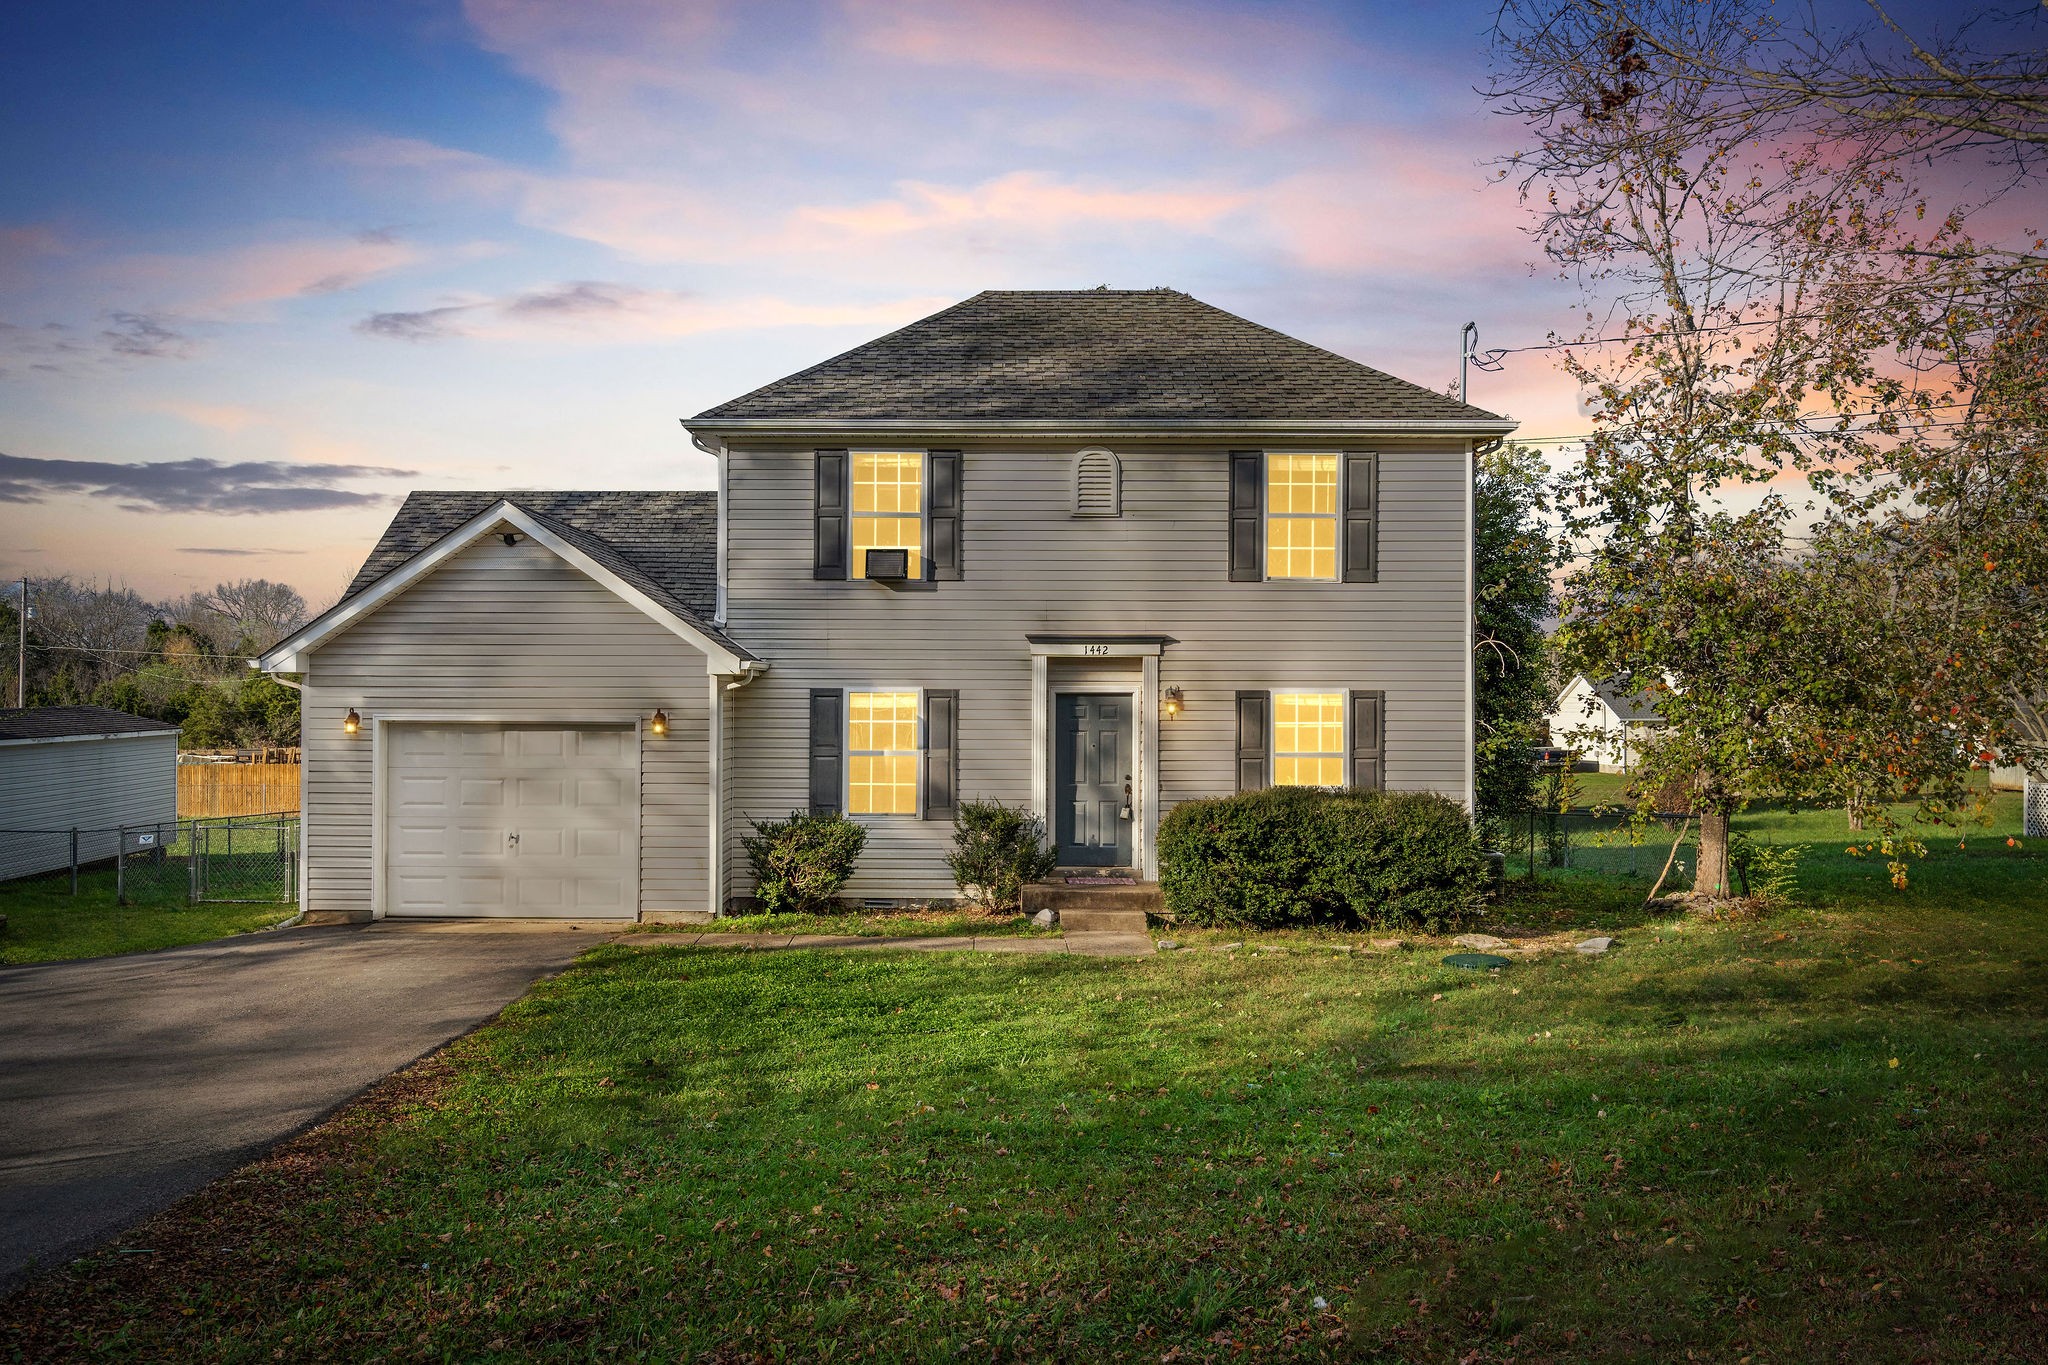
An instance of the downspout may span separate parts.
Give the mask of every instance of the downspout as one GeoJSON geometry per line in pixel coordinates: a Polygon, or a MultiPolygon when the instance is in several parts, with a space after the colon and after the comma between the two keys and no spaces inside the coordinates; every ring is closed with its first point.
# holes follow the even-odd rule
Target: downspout
{"type": "Polygon", "coordinates": [[[1466,534],[1464,538],[1465,603],[1466,607],[1462,645],[1465,669],[1464,743],[1465,777],[1465,804],[1475,822],[1478,815],[1476,796],[1477,660],[1473,640],[1476,623],[1476,482],[1479,453],[1472,442],[1467,441],[1467,478],[1465,509],[1466,534]]]}

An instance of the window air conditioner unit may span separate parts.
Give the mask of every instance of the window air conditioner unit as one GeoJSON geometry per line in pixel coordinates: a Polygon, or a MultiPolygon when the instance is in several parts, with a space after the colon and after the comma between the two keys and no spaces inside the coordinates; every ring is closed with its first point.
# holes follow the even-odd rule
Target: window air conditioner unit
{"type": "Polygon", "coordinates": [[[870,549],[865,551],[864,572],[867,579],[886,582],[907,580],[909,575],[907,549],[895,548],[891,549],[870,549]]]}

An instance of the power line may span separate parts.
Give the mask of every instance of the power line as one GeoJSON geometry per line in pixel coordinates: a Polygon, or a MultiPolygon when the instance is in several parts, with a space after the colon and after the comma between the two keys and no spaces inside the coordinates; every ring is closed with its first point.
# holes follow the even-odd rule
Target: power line
{"type": "MultiPolygon", "coordinates": [[[[1566,444],[1585,441],[1603,433],[1581,433],[1570,435],[1548,436],[1526,436],[1514,435],[1504,438],[1508,444],[1537,445],[1550,444],[1566,444]]],[[[1823,413],[1802,415],[1799,421],[1836,419],[1850,417],[1885,415],[1872,413],[1854,414],[1840,414],[1823,413]]],[[[1944,429],[1971,425],[1962,421],[1945,421],[1915,424],[1918,429],[1944,429]]],[[[1611,428],[1609,432],[1629,432],[1641,429],[1641,423],[1611,428]]]]}

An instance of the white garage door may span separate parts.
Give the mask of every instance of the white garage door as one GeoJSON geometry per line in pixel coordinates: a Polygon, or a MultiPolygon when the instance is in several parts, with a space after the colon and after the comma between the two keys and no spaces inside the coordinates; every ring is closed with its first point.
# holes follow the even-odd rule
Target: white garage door
{"type": "Polygon", "coordinates": [[[386,911],[393,916],[632,918],[638,912],[636,732],[630,728],[550,728],[396,724],[387,726],[386,911]]]}

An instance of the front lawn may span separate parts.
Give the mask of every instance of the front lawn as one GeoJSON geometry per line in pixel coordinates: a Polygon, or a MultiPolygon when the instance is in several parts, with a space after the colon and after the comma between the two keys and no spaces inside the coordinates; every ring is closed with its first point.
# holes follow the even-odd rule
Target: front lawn
{"type": "Polygon", "coordinates": [[[2035,878],[2011,903],[1954,910],[1910,899],[1743,924],[1636,922],[1606,957],[1559,954],[1480,976],[1441,966],[1442,948],[1341,952],[1298,935],[1283,953],[1205,949],[1134,959],[601,947],[384,1096],[0,1306],[0,1337],[19,1358],[1211,1360],[1260,1359],[1876,1361],[2048,1359],[2048,890],[2035,878]]]}
{"type": "Polygon", "coordinates": [[[182,884],[173,892],[159,887],[145,872],[135,871],[137,904],[116,905],[114,871],[108,866],[81,871],[78,897],[71,896],[68,873],[0,884],[0,913],[7,917],[6,929],[0,933],[0,965],[96,957],[182,946],[274,926],[295,913],[295,907],[278,903],[185,905],[182,884]]]}

